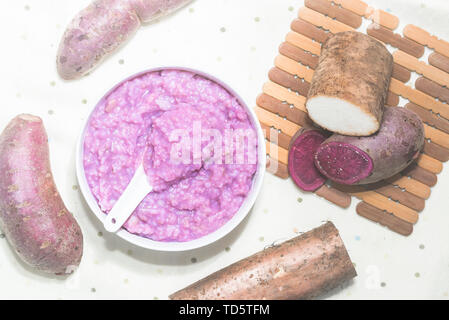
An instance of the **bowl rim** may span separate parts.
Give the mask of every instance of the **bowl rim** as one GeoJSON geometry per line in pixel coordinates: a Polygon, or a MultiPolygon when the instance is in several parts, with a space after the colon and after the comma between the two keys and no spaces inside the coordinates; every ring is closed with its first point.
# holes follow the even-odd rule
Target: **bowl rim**
{"type": "Polygon", "coordinates": [[[126,78],[115,85],[98,101],[90,112],[84,123],[77,142],[76,159],[76,173],[81,192],[90,209],[100,221],[103,225],[106,214],[99,208],[96,200],[91,191],[86,179],[83,162],[84,154],[84,139],[87,127],[92,115],[98,106],[114,91],[124,83],[149,73],[158,72],[166,70],[176,70],[190,72],[201,76],[218,84],[234,96],[241,105],[248,113],[250,120],[256,131],[258,144],[257,159],[258,159],[257,168],[253,178],[251,189],[241,206],[231,219],[215,231],[200,238],[185,242],[171,242],[157,241],[130,233],[126,229],[122,228],[116,233],[117,236],[135,245],[143,248],[157,251],[174,252],[179,252],[197,249],[211,244],[224,237],[237,227],[246,217],[249,213],[255,202],[260,192],[262,185],[266,167],[266,148],[264,134],[254,110],[247,105],[242,97],[236,92],[228,84],[214,76],[203,71],[181,66],[169,66],[152,68],[136,73],[126,78]]]}

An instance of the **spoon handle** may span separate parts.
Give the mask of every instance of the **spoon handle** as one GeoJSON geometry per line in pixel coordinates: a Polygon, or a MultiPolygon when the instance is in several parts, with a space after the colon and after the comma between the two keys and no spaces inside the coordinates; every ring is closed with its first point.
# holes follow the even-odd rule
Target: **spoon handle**
{"type": "Polygon", "coordinates": [[[132,214],[137,207],[147,195],[152,191],[152,187],[148,181],[142,165],[141,164],[138,168],[129,184],[112,209],[106,217],[104,224],[105,229],[109,232],[115,233],[119,230],[132,214]]]}

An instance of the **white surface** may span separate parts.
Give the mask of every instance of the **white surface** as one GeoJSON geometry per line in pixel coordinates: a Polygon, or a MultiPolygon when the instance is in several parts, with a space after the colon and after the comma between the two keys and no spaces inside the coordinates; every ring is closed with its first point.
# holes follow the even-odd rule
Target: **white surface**
{"type": "MultiPolygon", "coordinates": [[[[267,174],[261,195],[249,217],[230,235],[209,247],[185,253],[160,253],[137,248],[114,236],[105,233],[100,223],[88,209],[75,187],[75,144],[84,120],[97,101],[118,81],[141,70],[162,65],[186,65],[213,73],[230,82],[249,104],[253,103],[267,77],[278,49],[302,1],[284,0],[198,0],[180,12],[158,23],[143,27],[132,41],[88,77],[76,82],[63,82],[55,73],[55,52],[65,26],[77,11],[88,4],[89,0],[16,0],[0,3],[0,33],[2,41],[2,76],[0,82],[2,101],[0,124],[2,128],[18,113],[27,112],[41,116],[44,120],[50,139],[52,165],[57,185],[69,209],[75,214],[84,232],[85,248],[83,261],[77,273],[66,280],[34,273],[20,263],[4,239],[0,239],[0,298],[51,298],[58,299],[81,298],[111,298],[164,299],[171,293],[235,261],[262,249],[273,242],[293,237],[297,231],[306,231],[321,224],[324,220],[332,220],[339,230],[359,273],[354,282],[326,298],[347,299],[449,298],[449,218],[448,209],[449,169],[446,165],[412,235],[407,239],[355,215],[355,202],[349,210],[341,210],[314,195],[301,193],[291,182],[267,174]]],[[[412,21],[445,39],[449,39],[447,24],[449,4],[446,0],[375,0],[367,1],[371,5],[390,10],[401,18],[401,27],[412,21]]]]}

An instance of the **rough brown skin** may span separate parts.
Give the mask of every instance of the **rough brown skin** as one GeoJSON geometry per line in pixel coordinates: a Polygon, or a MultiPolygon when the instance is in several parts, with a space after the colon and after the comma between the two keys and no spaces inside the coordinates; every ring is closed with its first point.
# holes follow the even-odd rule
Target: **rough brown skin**
{"type": "MultiPolygon", "coordinates": [[[[380,126],[391,77],[393,65],[393,57],[382,43],[364,34],[352,31],[335,34],[323,44],[319,61],[313,77],[308,95],[308,99],[319,96],[325,96],[345,100],[357,106],[366,113],[374,116],[380,126]]],[[[311,119],[325,129],[329,129],[322,125],[319,119],[311,119]]],[[[377,130],[366,134],[367,135],[374,134],[377,130]]],[[[337,132],[344,135],[344,132],[337,132]]]]}
{"type": "Polygon", "coordinates": [[[24,114],[18,116],[12,120],[0,136],[0,201],[0,227],[9,242],[20,258],[26,263],[37,270],[48,273],[59,274],[72,273],[80,263],[83,250],[83,238],[81,230],[73,216],[66,208],[56,188],[51,171],[49,159],[49,152],[46,133],[42,121],[39,117],[24,114]]]}
{"type": "MultiPolygon", "coordinates": [[[[373,162],[373,169],[371,175],[355,184],[367,184],[376,182],[390,177],[402,171],[408,166],[418,157],[424,146],[424,128],[421,119],[413,112],[407,109],[400,107],[387,107],[385,110],[382,125],[379,131],[374,135],[367,137],[354,137],[335,134],[325,141],[318,150],[317,153],[329,142],[337,142],[351,145],[356,147],[367,153],[371,158],[373,162]]],[[[320,165],[316,162],[318,169],[320,169],[320,165]]]]}
{"type": "Polygon", "coordinates": [[[357,275],[353,265],[336,228],[332,223],[328,222],[320,227],[299,236],[280,245],[271,247],[248,258],[244,259],[213,274],[170,296],[174,300],[225,300],[229,299],[246,300],[279,299],[283,300],[290,299],[310,299],[323,294],[343,283],[353,278],[357,275]]]}

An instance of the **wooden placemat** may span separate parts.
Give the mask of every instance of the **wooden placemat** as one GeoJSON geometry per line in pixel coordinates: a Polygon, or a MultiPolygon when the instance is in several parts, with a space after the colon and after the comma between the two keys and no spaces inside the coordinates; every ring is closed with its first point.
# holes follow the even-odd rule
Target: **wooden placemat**
{"type": "Polygon", "coordinates": [[[269,73],[269,80],[263,85],[263,93],[257,98],[255,110],[266,136],[268,170],[280,177],[285,179],[289,177],[287,166],[288,149],[291,138],[301,127],[310,123],[305,106],[306,98],[314,71],[317,66],[322,43],[331,35],[338,32],[353,30],[363,32],[394,48],[394,68],[387,103],[389,107],[399,107],[400,96],[409,101],[404,107],[418,114],[424,122],[426,141],[424,151],[414,164],[396,176],[368,187],[364,186],[347,187],[328,183],[314,193],[343,208],[349,207],[353,196],[361,200],[355,209],[359,215],[381,224],[402,235],[410,235],[431,192],[431,188],[437,184],[437,176],[443,169],[442,162],[449,161],[449,88],[449,42],[437,38],[419,27],[410,24],[406,26],[401,34],[394,31],[399,26],[399,19],[390,13],[373,8],[358,0],[305,0],[305,6],[299,10],[298,17],[291,23],[291,27],[279,49],[279,54],[275,59],[274,66],[269,73]],[[425,62],[423,58],[426,46],[433,51],[425,62]],[[415,83],[409,83],[413,71],[419,75],[415,83]],[[368,27],[362,28],[363,20],[370,20],[368,27]]]}

